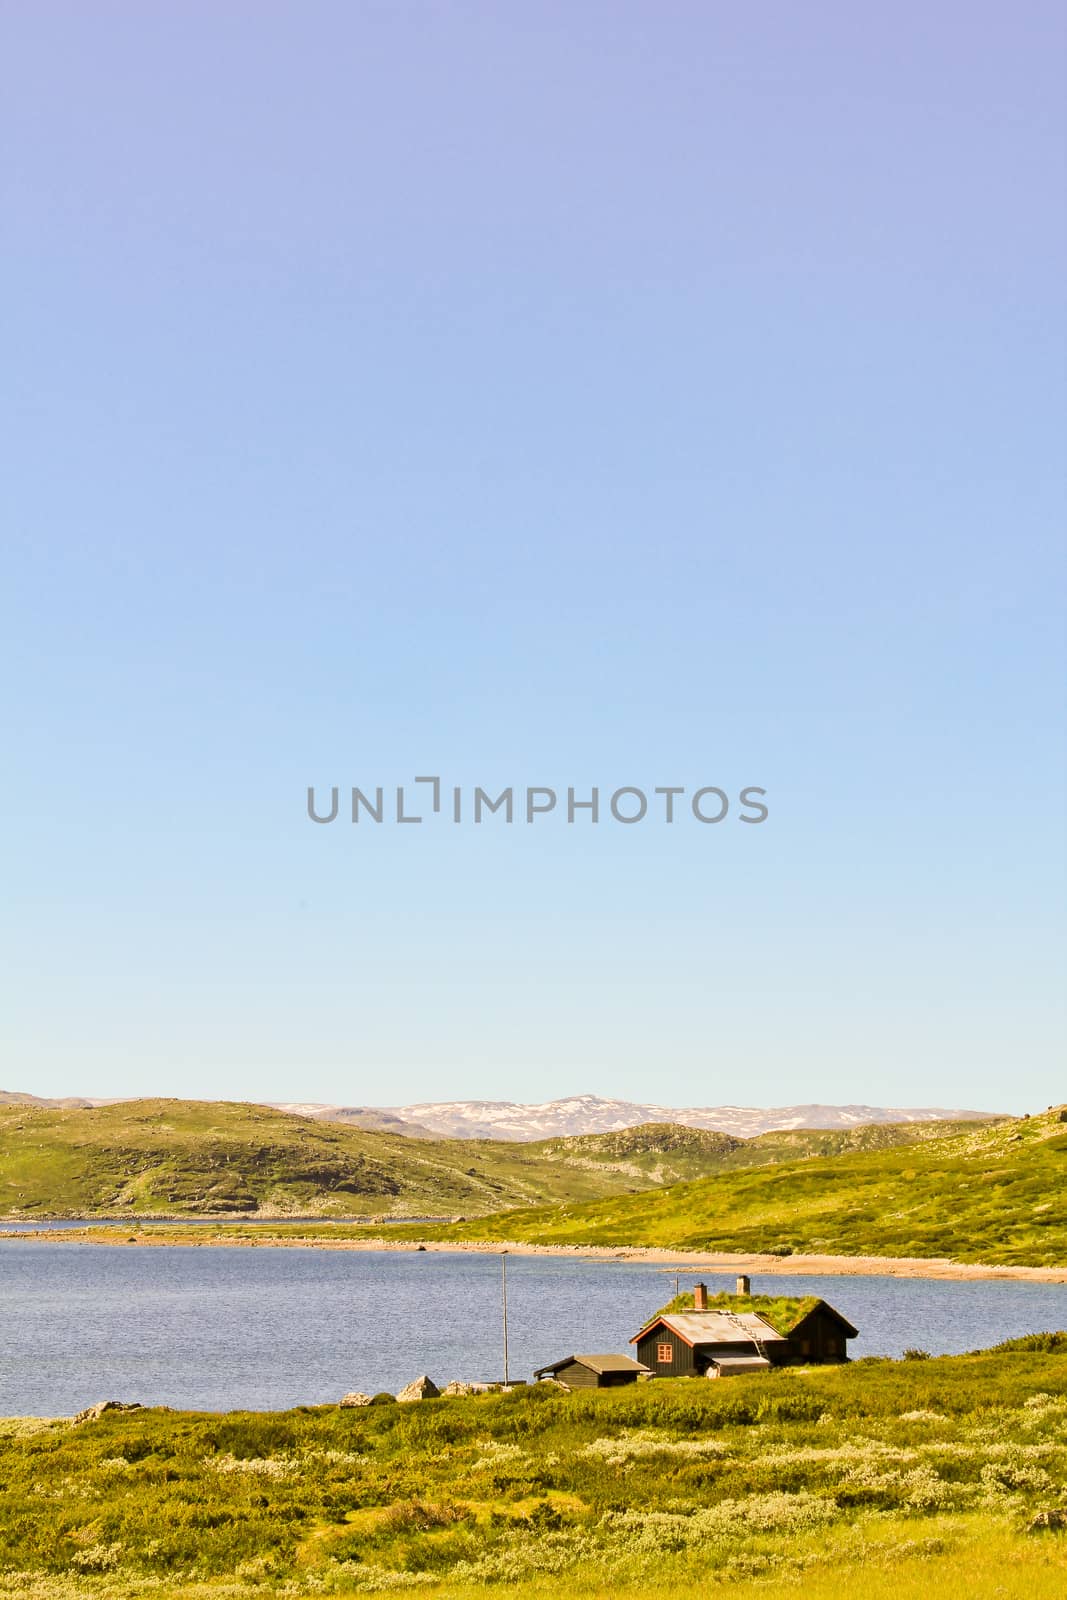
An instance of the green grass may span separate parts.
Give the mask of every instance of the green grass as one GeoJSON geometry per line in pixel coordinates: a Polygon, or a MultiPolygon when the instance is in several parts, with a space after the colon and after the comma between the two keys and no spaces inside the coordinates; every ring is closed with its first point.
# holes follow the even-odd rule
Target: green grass
{"type": "Polygon", "coordinates": [[[494,1590],[553,1597],[664,1594],[674,1588],[738,1597],[794,1593],[836,1600],[927,1594],[1060,1596],[1067,1584],[1067,1533],[1028,1531],[1038,1513],[1067,1507],[1067,1350],[988,1353],[913,1363],[877,1361],[719,1381],[659,1380],[624,1390],[570,1394],[544,1386],[499,1395],[347,1410],[329,1407],[274,1413],[197,1414],[159,1410],[109,1415],[85,1425],[36,1421],[0,1423],[0,1595],[46,1600],[71,1597],[308,1595],[419,1590],[458,1598],[494,1590]]]}
{"type": "Polygon", "coordinates": [[[637,1195],[614,1197],[586,1204],[520,1209],[419,1235],[444,1240],[506,1240],[545,1244],[651,1247],[749,1253],[802,1253],[940,1258],[973,1263],[1058,1266],[1067,1263],[1067,1110],[1058,1107],[1048,1113],[902,1146],[718,1172],[697,1181],[637,1195]]]}

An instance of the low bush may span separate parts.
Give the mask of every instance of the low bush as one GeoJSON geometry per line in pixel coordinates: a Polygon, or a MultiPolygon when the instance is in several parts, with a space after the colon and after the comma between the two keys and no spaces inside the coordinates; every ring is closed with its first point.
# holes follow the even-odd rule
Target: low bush
{"type": "Polygon", "coordinates": [[[0,1596],[55,1600],[153,1595],[175,1600],[197,1585],[236,1600],[268,1592],[295,1596],[439,1587],[448,1598],[494,1585],[570,1600],[594,1574],[603,1593],[663,1593],[665,1580],[703,1593],[713,1581],[780,1580],[783,1594],[831,1561],[862,1574],[891,1535],[911,1564],[951,1558],[957,1540],[992,1537],[1030,1548],[1059,1549],[1055,1512],[1067,1505],[1067,1337],[1045,1335],[1017,1350],[906,1362],[879,1360],[703,1383],[665,1379],[620,1390],[566,1394],[551,1388],[439,1400],[435,1405],[306,1408],[282,1414],[196,1415],[162,1411],[106,1414],[92,1424],[6,1424],[0,1430],[0,1596]],[[1027,1526],[1051,1535],[1044,1541],[1024,1537],[1027,1526]]]}

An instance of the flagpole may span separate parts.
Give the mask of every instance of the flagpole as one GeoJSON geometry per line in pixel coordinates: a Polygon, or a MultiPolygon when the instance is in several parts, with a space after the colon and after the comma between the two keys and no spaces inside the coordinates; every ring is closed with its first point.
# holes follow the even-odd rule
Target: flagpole
{"type": "Polygon", "coordinates": [[[507,1303],[507,1285],[506,1266],[507,1252],[502,1252],[501,1258],[502,1268],[502,1312],[503,1334],[504,1368],[504,1383],[506,1387],[509,1383],[508,1316],[507,1303]]]}

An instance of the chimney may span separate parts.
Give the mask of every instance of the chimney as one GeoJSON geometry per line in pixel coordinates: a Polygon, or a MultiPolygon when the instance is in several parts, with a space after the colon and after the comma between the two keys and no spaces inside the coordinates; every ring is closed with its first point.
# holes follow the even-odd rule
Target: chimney
{"type": "Polygon", "coordinates": [[[698,1311],[703,1311],[707,1310],[707,1286],[703,1283],[697,1283],[694,1287],[693,1295],[694,1301],[694,1309],[698,1311]]]}
{"type": "Polygon", "coordinates": [[[736,1282],[736,1292],[738,1296],[750,1296],[750,1278],[745,1275],[738,1275],[736,1282]]]}

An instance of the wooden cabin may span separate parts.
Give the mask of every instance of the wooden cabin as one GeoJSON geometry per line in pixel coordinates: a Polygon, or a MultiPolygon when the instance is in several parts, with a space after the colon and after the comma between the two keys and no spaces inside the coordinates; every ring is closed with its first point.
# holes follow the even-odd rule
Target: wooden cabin
{"type": "Polygon", "coordinates": [[[776,1366],[842,1362],[847,1360],[847,1340],[857,1336],[857,1331],[841,1314],[818,1297],[751,1296],[747,1278],[741,1278],[736,1295],[719,1295],[709,1302],[706,1286],[699,1283],[691,1295],[680,1296],[647,1324],[632,1340],[640,1362],[658,1376],[726,1376],[766,1370],[776,1366]]]}
{"type": "Polygon", "coordinates": [[[776,1360],[769,1351],[788,1342],[772,1326],[757,1315],[706,1311],[660,1314],[635,1337],[638,1359],[659,1376],[709,1376],[734,1375],[738,1370],[759,1371],[781,1363],[780,1351],[775,1350],[776,1360]]]}
{"type": "Polygon", "coordinates": [[[640,1378],[647,1378],[653,1376],[648,1367],[626,1355],[608,1354],[572,1355],[537,1370],[534,1375],[537,1379],[550,1378],[567,1389],[616,1387],[635,1382],[640,1378]]]}

